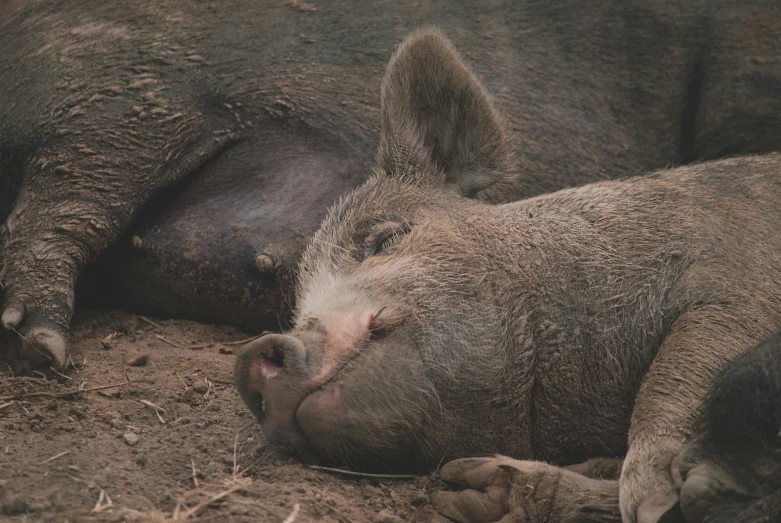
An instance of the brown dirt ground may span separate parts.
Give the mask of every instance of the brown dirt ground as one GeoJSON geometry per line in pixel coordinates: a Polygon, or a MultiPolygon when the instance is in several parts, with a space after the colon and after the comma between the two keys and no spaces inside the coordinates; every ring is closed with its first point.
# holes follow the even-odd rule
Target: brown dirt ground
{"type": "Polygon", "coordinates": [[[74,319],[74,364],[65,371],[67,378],[56,382],[39,377],[15,377],[7,364],[0,373],[0,421],[0,521],[243,521],[280,522],[427,522],[433,519],[427,496],[437,483],[431,476],[408,480],[348,477],[315,470],[291,461],[276,461],[264,447],[264,436],[231,384],[234,355],[240,346],[223,344],[248,337],[236,329],[175,320],[157,321],[119,312],[83,311],[74,319]],[[58,398],[30,393],[61,394],[77,388],[90,388],[120,383],[115,387],[58,398]],[[145,354],[148,360],[144,366],[130,366],[128,360],[145,354]],[[127,433],[135,433],[139,439],[133,447],[124,440],[127,433]],[[192,390],[199,380],[208,387],[204,394],[192,390]],[[12,395],[28,395],[17,399],[7,399],[12,395]]]}

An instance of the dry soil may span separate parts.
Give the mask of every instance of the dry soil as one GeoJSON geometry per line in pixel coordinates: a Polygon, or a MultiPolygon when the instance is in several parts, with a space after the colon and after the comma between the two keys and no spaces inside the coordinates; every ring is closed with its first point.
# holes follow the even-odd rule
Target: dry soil
{"type": "Polygon", "coordinates": [[[409,480],[353,477],[316,470],[292,461],[278,460],[264,446],[263,434],[231,385],[233,360],[241,345],[231,343],[248,337],[234,328],[176,320],[160,321],[118,312],[82,311],[75,317],[73,362],[56,381],[38,375],[18,377],[6,363],[0,371],[0,521],[243,521],[264,522],[427,522],[433,520],[427,497],[437,483],[430,475],[409,480]]]}

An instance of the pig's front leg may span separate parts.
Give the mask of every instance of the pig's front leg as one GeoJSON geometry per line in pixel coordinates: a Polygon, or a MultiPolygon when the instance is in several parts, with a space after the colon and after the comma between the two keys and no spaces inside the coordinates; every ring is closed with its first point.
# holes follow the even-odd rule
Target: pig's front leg
{"type": "MultiPolygon", "coordinates": [[[[690,434],[694,416],[716,374],[724,364],[738,353],[755,343],[757,334],[762,335],[763,324],[750,318],[741,317],[738,310],[719,307],[706,307],[685,314],[677,320],[664,340],[652,365],[646,374],[635,402],[629,435],[629,447],[620,478],[620,505],[624,523],[651,523],[674,520],[672,514],[678,511],[678,491],[672,469],[673,460],[681,451],[690,434]]],[[[751,312],[752,308],[746,305],[745,310],[751,312]]],[[[768,332],[771,324],[766,322],[768,332]]]]}
{"type": "Polygon", "coordinates": [[[540,462],[515,460],[504,456],[490,458],[470,458],[455,460],[445,465],[440,473],[443,480],[468,487],[458,492],[439,491],[432,496],[432,504],[439,513],[455,521],[463,523],[481,522],[521,523],[554,522],[605,523],[621,521],[618,502],[618,481],[592,479],[572,471],[540,462]]]}

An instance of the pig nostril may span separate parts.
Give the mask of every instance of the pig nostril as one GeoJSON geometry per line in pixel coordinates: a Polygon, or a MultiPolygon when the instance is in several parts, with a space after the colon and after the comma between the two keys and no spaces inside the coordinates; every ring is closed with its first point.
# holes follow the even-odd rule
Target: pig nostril
{"type": "Polygon", "coordinates": [[[263,356],[262,367],[262,372],[265,378],[272,378],[278,375],[281,370],[284,366],[284,357],[282,352],[274,348],[267,355],[263,356]]]}
{"type": "Polygon", "coordinates": [[[275,365],[280,368],[284,366],[284,357],[282,352],[275,349],[271,351],[271,355],[266,357],[266,358],[275,365]]]}

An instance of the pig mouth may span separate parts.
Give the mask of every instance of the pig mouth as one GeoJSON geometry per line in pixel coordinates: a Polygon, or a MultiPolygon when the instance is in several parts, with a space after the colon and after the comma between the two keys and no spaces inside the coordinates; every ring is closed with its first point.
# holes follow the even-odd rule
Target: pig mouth
{"type": "MultiPolygon", "coordinates": [[[[237,362],[236,371],[237,386],[244,401],[256,417],[268,439],[288,447],[312,448],[308,441],[313,437],[319,437],[319,433],[312,434],[312,430],[306,423],[307,411],[300,409],[311,397],[328,392],[341,379],[348,368],[354,365],[356,360],[363,356],[363,349],[350,356],[329,372],[313,380],[304,373],[291,370],[292,364],[283,352],[272,347],[268,347],[251,355],[249,361],[237,362]]],[[[332,410],[342,411],[341,405],[330,404],[332,410]]]]}
{"type": "MultiPolygon", "coordinates": [[[[297,414],[299,408],[304,401],[310,396],[323,390],[339,378],[343,371],[363,354],[359,351],[346,360],[336,368],[312,384],[307,384],[299,397],[298,402],[292,410],[297,414]]],[[[269,357],[264,357],[262,364],[267,371],[269,379],[277,376],[284,366],[284,359],[281,354],[274,354],[269,357]]],[[[257,393],[261,404],[258,413],[258,419],[262,422],[265,417],[265,404],[262,393],[257,393]]]]}
{"type": "MultiPolygon", "coordinates": [[[[365,413],[362,407],[357,410],[351,404],[355,399],[355,388],[351,383],[353,371],[357,371],[359,383],[366,379],[357,360],[377,351],[384,353],[388,343],[392,344],[399,332],[395,329],[374,329],[359,349],[322,374],[317,351],[311,351],[322,339],[322,334],[315,331],[300,331],[290,335],[269,335],[246,346],[238,356],[235,369],[236,385],[242,398],[260,424],[270,448],[276,453],[285,454],[307,462],[333,463],[343,461],[346,452],[353,454],[356,436],[361,437],[365,413]]],[[[359,404],[364,399],[358,394],[359,404]]]]}

